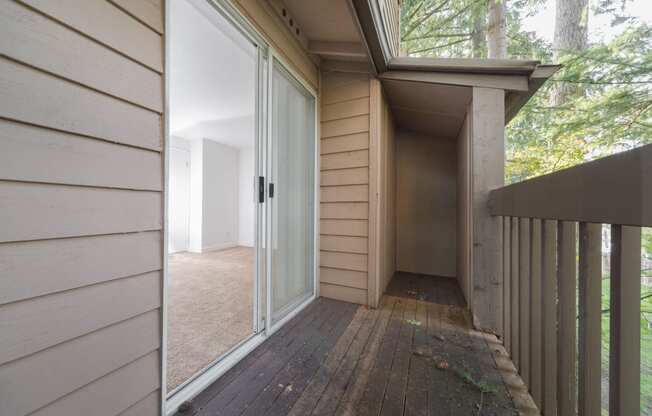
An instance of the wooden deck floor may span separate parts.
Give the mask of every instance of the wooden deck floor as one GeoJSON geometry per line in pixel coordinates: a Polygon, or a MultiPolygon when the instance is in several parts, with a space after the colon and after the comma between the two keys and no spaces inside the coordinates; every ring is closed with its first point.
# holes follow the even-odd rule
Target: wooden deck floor
{"type": "Polygon", "coordinates": [[[320,298],[196,398],[188,410],[178,415],[294,415],[512,415],[517,413],[484,336],[472,330],[457,288],[446,278],[426,278],[414,275],[397,275],[391,283],[379,309],[373,310],[343,302],[320,298]]]}

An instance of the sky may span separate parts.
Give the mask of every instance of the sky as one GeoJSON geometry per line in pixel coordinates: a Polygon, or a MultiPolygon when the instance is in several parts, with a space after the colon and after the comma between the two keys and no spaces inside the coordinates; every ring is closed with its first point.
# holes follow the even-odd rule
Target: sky
{"type": "MultiPolygon", "coordinates": [[[[522,20],[523,28],[528,31],[535,31],[538,36],[552,43],[554,32],[554,24],[550,24],[555,21],[555,6],[556,0],[547,0],[546,5],[539,10],[535,15],[528,17],[522,20]]],[[[589,42],[602,41],[609,41],[619,34],[627,25],[623,24],[611,28],[610,22],[611,20],[609,15],[596,15],[591,13],[589,17],[589,42]]],[[[634,16],[652,26],[652,0],[627,0],[624,14],[634,16]]],[[[591,4],[597,0],[590,0],[591,4]]]]}

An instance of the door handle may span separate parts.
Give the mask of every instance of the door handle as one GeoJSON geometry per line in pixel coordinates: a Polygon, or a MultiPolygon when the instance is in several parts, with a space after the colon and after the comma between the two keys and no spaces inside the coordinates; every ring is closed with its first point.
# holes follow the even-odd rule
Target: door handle
{"type": "Polygon", "coordinates": [[[264,203],[265,201],[265,180],[264,176],[259,176],[258,179],[258,202],[260,203],[264,203]]]}

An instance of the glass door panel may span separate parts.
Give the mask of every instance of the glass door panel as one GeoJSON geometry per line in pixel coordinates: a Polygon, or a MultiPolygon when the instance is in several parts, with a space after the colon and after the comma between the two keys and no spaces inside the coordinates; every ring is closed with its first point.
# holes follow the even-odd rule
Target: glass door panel
{"type": "Polygon", "coordinates": [[[271,323],[275,324],[314,293],[314,264],[315,162],[315,98],[287,72],[278,61],[274,61],[272,71],[271,171],[269,189],[271,200],[271,233],[270,238],[271,254],[271,323]]]}

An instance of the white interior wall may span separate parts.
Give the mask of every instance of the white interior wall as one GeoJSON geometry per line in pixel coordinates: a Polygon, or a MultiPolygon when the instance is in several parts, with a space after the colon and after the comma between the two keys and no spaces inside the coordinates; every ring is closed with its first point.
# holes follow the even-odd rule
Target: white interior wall
{"type": "Polygon", "coordinates": [[[239,189],[239,207],[238,212],[239,216],[238,229],[238,244],[241,246],[253,247],[255,242],[255,200],[254,177],[255,173],[254,158],[254,149],[250,147],[239,149],[238,167],[239,167],[238,175],[239,189]]]}
{"type": "MultiPolygon", "coordinates": [[[[176,137],[176,143],[190,151],[190,197],[188,251],[199,253],[212,250],[218,250],[240,245],[253,247],[255,228],[255,204],[253,191],[254,165],[254,149],[248,147],[239,149],[207,139],[187,141],[176,137]]],[[[170,210],[176,205],[170,202],[170,210]]],[[[170,211],[170,216],[175,214],[170,211]]]]}
{"type": "Polygon", "coordinates": [[[207,139],[203,139],[203,184],[202,251],[220,250],[231,247],[237,246],[238,242],[238,150],[232,147],[207,139]]]}
{"type": "Polygon", "coordinates": [[[203,246],[202,242],[203,202],[203,140],[195,140],[190,143],[190,210],[189,233],[189,251],[194,252],[201,253],[203,246]]]}

